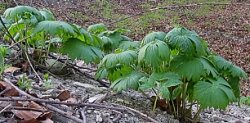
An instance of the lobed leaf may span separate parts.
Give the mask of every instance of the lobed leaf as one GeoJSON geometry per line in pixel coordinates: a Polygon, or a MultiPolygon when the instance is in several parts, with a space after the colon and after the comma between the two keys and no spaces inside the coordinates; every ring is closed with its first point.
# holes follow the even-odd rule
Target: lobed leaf
{"type": "Polygon", "coordinates": [[[124,50],[129,50],[138,49],[140,44],[138,43],[140,42],[134,41],[122,41],[119,46],[118,48],[124,50]]]}
{"type": "Polygon", "coordinates": [[[64,54],[68,55],[72,60],[79,59],[83,60],[88,63],[93,62],[99,61],[103,56],[103,52],[99,49],[97,48],[86,44],[82,41],[78,39],[74,38],[70,38],[65,42],[63,42],[62,47],[60,51],[64,54]]]}
{"type": "Polygon", "coordinates": [[[138,60],[140,64],[144,64],[148,66],[152,66],[155,69],[159,69],[164,62],[168,62],[170,59],[170,50],[168,46],[165,42],[157,40],[156,40],[149,43],[142,47],[139,51],[138,60]]]}
{"type": "Polygon", "coordinates": [[[136,71],[134,71],[129,74],[120,78],[119,78],[112,83],[111,86],[112,89],[118,92],[121,92],[122,90],[131,89],[137,90],[139,86],[139,82],[140,78],[141,78],[145,75],[143,73],[136,71]]]}
{"type": "Polygon", "coordinates": [[[171,46],[171,48],[175,49],[179,49],[181,52],[182,53],[186,55],[199,55],[197,56],[205,55],[206,53],[206,47],[202,41],[202,40],[198,35],[198,34],[183,27],[177,27],[168,32],[165,38],[166,42],[171,46]]]}
{"type": "Polygon", "coordinates": [[[43,22],[39,22],[34,29],[33,34],[36,34],[40,32],[45,32],[45,33],[53,36],[68,37],[66,38],[75,37],[79,34],[79,32],[76,27],[65,22],[61,21],[41,21],[43,22]]]}
{"type": "Polygon", "coordinates": [[[141,43],[141,46],[143,46],[151,42],[157,40],[155,39],[162,41],[164,41],[164,39],[166,35],[166,33],[164,32],[153,32],[148,34],[143,38],[143,39],[141,43]]]}
{"type": "Polygon", "coordinates": [[[9,8],[3,13],[3,17],[9,20],[15,20],[19,19],[18,20],[22,18],[22,16],[26,14],[27,13],[29,13],[33,15],[38,21],[42,21],[43,19],[43,17],[39,11],[35,8],[28,6],[15,6],[17,7],[9,8]]]}
{"type": "Polygon", "coordinates": [[[102,23],[97,23],[99,24],[90,25],[87,30],[88,30],[88,32],[92,33],[96,35],[97,35],[105,31],[107,31],[107,29],[106,25],[105,25],[102,23]]]}
{"type": "Polygon", "coordinates": [[[226,107],[229,103],[230,102],[235,100],[235,97],[231,88],[229,84],[222,78],[220,77],[216,79],[209,79],[206,81],[200,81],[196,84],[194,86],[194,99],[195,99],[200,103],[202,108],[211,107],[223,109],[227,108],[226,107]]]}
{"type": "Polygon", "coordinates": [[[45,19],[43,20],[47,20],[54,21],[55,19],[55,18],[53,14],[50,10],[47,9],[43,9],[39,11],[43,17],[45,19]]]}
{"type": "Polygon", "coordinates": [[[210,62],[210,61],[205,58],[201,57],[193,57],[181,56],[182,55],[174,57],[170,64],[170,66],[171,70],[177,73],[181,76],[185,78],[189,81],[191,80],[195,81],[200,80],[201,77],[203,76],[207,76],[212,75],[212,77],[216,77],[219,75],[217,75],[218,73],[216,69],[214,69],[214,67],[210,62]]]}
{"type": "Polygon", "coordinates": [[[102,60],[99,65],[99,67],[103,67],[102,66],[106,68],[110,68],[116,66],[117,64],[128,65],[129,65],[135,62],[137,58],[137,54],[136,51],[130,50],[128,50],[123,52],[117,53],[112,53],[105,56],[102,60]]]}

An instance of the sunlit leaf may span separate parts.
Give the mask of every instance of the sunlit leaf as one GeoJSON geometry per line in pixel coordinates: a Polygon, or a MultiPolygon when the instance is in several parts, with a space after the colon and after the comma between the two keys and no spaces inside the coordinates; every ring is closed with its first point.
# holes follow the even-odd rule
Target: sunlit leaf
{"type": "Polygon", "coordinates": [[[235,97],[233,92],[229,84],[222,78],[217,78],[216,80],[214,79],[209,79],[206,81],[199,81],[194,87],[194,98],[200,103],[202,108],[211,107],[223,109],[227,108],[226,107],[229,103],[230,102],[235,100],[235,97]]]}
{"type": "Polygon", "coordinates": [[[9,20],[15,20],[23,18],[24,15],[28,13],[29,13],[34,16],[35,16],[38,21],[42,21],[43,19],[43,17],[39,11],[35,8],[28,6],[15,6],[17,7],[9,8],[4,12],[3,17],[9,20]]]}
{"type": "Polygon", "coordinates": [[[132,89],[137,90],[139,86],[139,82],[140,78],[144,76],[144,74],[136,71],[133,72],[125,76],[121,77],[113,82],[111,85],[111,88],[116,91],[119,92],[123,91],[121,90],[132,89]]]}
{"type": "Polygon", "coordinates": [[[103,56],[103,52],[99,49],[97,48],[86,44],[82,41],[78,39],[74,38],[71,38],[64,42],[62,47],[61,50],[62,53],[67,55],[72,59],[79,59],[83,60],[88,63],[93,62],[99,61],[103,56]]]}
{"type": "Polygon", "coordinates": [[[105,31],[107,31],[107,27],[102,23],[100,23],[98,24],[90,25],[87,30],[88,30],[88,32],[92,33],[97,35],[105,31]]]}
{"type": "Polygon", "coordinates": [[[46,20],[49,20],[54,21],[55,19],[54,15],[53,14],[50,10],[46,9],[43,9],[39,11],[43,17],[45,21],[46,20]]]}
{"type": "Polygon", "coordinates": [[[133,49],[131,50],[135,49],[138,49],[140,45],[140,43],[135,41],[122,41],[119,46],[120,49],[124,50],[128,50],[133,49]]]}
{"type": "Polygon", "coordinates": [[[116,66],[118,64],[126,65],[130,65],[130,64],[135,62],[137,58],[137,54],[136,51],[130,50],[128,50],[123,52],[117,53],[112,53],[105,56],[100,63],[99,66],[105,66],[106,68],[110,68],[116,66]]]}
{"type": "Polygon", "coordinates": [[[149,43],[142,47],[139,51],[138,60],[140,64],[141,64],[145,63],[147,66],[151,66],[156,69],[158,69],[163,63],[168,61],[170,58],[170,50],[168,46],[165,42],[157,40],[156,40],[149,43]]]}
{"type": "Polygon", "coordinates": [[[151,42],[157,40],[155,39],[162,41],[164,41],[164,39],[166,35],[166,33],[162,32],[153,32],[148,34],[144,37],[144,38],[141,43],[141,46],[143,46],[151,42]]]}
{"type": "Polygon", "coordinates": [[[198,34],[183,27],[177,27],[168,32],[165,39],[167,43],[171,46],[171,48],[175,49],[179,49],[181,52],[182,53],[186,55],[197,55],[199,56],[204,55],[206,54],[205,49],[207,48],[203,45],[202,40],[198,35],[198,34]]]}
{"type": "Polygon", "coordinates": [[[76,37],[79,33],[79,32],[76,27],[65,22],[59,21],[41,21],[43,22],[39,22],[36,26],[33,32],[35,34],[41,32],[45,32],[47,34],[54,36],[66,37],[70,38],[71,37],[76,37]]]}

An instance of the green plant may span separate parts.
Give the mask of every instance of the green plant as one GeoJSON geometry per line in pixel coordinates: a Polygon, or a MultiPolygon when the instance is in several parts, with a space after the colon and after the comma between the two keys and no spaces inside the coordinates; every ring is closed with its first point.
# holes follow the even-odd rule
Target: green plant
{"type": "Polygon", "coordinates": [[[44,79],[42,86],[46,89],[49,89],[53,87],[53,83],[52,82],[50,78],[49,80],[49,75],[47,72],[45,75],[44,73],[44,77],[43,75],[44,79]]]}
{"type": "MultiPolygon", "coordinates": [[[[46,58],[50,52],[62,53],[69,56],[72,60],[79,59],[83,60],[87,63],[93,62],[97,62],[103,57],[103,53],[100,49],[102,45],[100,39],[95,35],[88,32],[84,29],[77,25],[71,24],[61,21],[56,21],[53,13],[45,9],[39,10],[32,7],[26,6],[15,6],[17,7],[7,9],[3,15],[3,19],[11,23],[9,27],[8,25],[8,30],[16,42],[20,42],[23,51],[27,52],[29,48],[33,49],[41,61],[41,63],[44,63],[42,58],[46,58]]],[[[7,32],[4,36],[6,40],[10,40],[9,34],[8,36],[7,32]]]]}
{"type": "Polygon", "coordinates": [[[7,50],[8,50],[5,46],[1,45],[0,46],[0,78],[2,78],[2,74],[6,68],[7,66],[5,63],[5,58],[7,54],[7,50]]]}
{"type": "Polygon", "coordinates": [[[241,96],[240,99],[240,103],[242,104],[249,105],[250,107],[250,96],[241,96]]]}
{"type": "Polygon", "coordinates": [[[26,77],[28,76],[21,76],[23,77],[19,78],[17,84],[19,88],[26,90],[31,89],[31,80],[26,77]]]}
{"type": "Polygon", "coordinates": [[[108,78],[111,82],[111,88],[119,92],[128,89],[134,89],[139,91],[152,90],[155,94],[156,98],[155,102],[159,99],[166,99],[169,113],[175,114],[175,117],[186,121],[196,122],[197,117],[201,110],[210,107],[225,109],[228,104],[232,102],[239,101],[240,95],[240,90],[239,86],[240,78],[246,78],[246,74],[243,70],[221,57],[209,51],[206,42],[198,36],[198,34],[183,27],[180,26],[173,29],[169,32],[167,34],[163,32],[153,32],[145,36],[141,43],[141,45],[129,50],[125,49],[116,49],[117,52],[106,55],[102,60],[99,65],[98,71],[96,75],[97,78],[108,78]],[[196,115],[192,118],[191,109],[195,103],[199,103],[199,110],[196,115]]]}

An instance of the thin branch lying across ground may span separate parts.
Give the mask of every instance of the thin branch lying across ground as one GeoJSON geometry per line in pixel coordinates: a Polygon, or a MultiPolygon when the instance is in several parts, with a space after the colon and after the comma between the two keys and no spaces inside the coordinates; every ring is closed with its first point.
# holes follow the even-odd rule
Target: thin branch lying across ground
{"type": "MultiPolygon", "coordinates": [[[[89,74],[82,71],[73,64],[66,62],[67,65],[78,72],[82,74],[88,78],[92,80],[94,80],[100,83],[101,85],[105,87],[109,87],[108,83],[102,80],[98,79],[96,79],[89,74]]],[[[51,54],[49,54],[50,57],[54,59],[57,59],[57,57],[51,54]]],[[[63,60],[58,59],[59,62],[65,63],[65,61],[63,60]]]]}
{"type": "MultiPolygon", "coordinates": [[[[58,113],[59,114],[76,122],[82,123],[82,120],[74,116],[59,109],[49,104],[45,104],[40,101],[34,101],[36,102],[48,108],[48,109],[58,113]]],[[[9,84],[16,90],[20,93],[18,94],[28,97],[30,100],[31,101],[33,100],[31,99],[36,100],[40,100],[37,98],[32,96],[20,89],[7,79],[5,78],[4,77],[4,81],[9,84]]],[[[12,99],[15,98],[19,98],[17,97],[2,97],[4,98],[8,98],[10,99],[9,102],[10,101],[16,101],[12,99]]],[[[26,101],[28,101],[27,98],[26,101]]],[[[5,101],[7,101],[9,100],[5,100],[5,101]]],[[[26,100],[21,100],[24,101],[26,100]]],[[[3,98],[3,101],[4,101],[4,100],[3,98]]]]}
{"type": "Polygon", "coordinates": [[[125,112],[136,114],[143,117],[148,120],[154,123],[158,123],[159,122],[150,117],[145,114],[141,113],[141,112],[136,110],[129,107],[121,106],[117,104],[111,104],[116,106],[115,107],[113,106],[107,106],[103,104],[97,104],[81,103],[77,103],[65,102],[61,102],[53,100],[47,100],[35,98],[28,98],[12,97],[0,97],[0,101],[33,101],[39,103],[47,103],[45,104],[46,107],[49,105],[46,105],[47,104],[61,104],[71,106],[85,107],[88,106],[86,107],[103,108],[113,110],[115,110],[125,112]]]}
{"type": "Polygon", "coordinates": [[[181,8],[188,8],[196,6],[202,6],[206,5],[221,6],[233,5],[244,6],[250,6],[250,4],[240,3],[198,3],[194,4],[180,5],[172,5],[161,7],[154,8],[147,10],[141,12],[136,14],[125,17],[117,20],[108,24],[108,25],[112,25],[119,22],[129,19],[133,17],[141,15],[146,13],[151,12],[162,9],[171,10],[181,8]]]}

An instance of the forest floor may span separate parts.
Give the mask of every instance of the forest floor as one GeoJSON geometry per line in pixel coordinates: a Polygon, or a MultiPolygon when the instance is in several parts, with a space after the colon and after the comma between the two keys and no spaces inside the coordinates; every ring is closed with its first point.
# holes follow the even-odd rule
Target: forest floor
{"type": "MultiPolygon", "coordinates": [[[[84,27],[97,23],[103,23],[111,28],[123,28],[131,30],[127,35],[135,40],[141,40],[145,35],[151,31],[162,31],[167,32],[175,26],[179,24],[197,32],[203,38],[209,43],[211,50],[223,56],[223,57],[244,69],[248,74],[248,79],[241,82],[241,96],[250,96],[250,9],[250,1],[246,0],[235,0],[231,1],[225,0],[219,3],[236,3],[238,4],[204,5],[194,5],[194,3],[203,3],[207,0],[192,0],[188,2],[176,2],[145,0],[65,0],[61,1],[55,0],[15,0],[20,5],[28,5],[34,7],[50,9],[55,15],[57,19],[80,25],[84,27]],[[173,6],[178,4],[183,6],[178,8],[173,6]],[[167,10],[160,8],[168,6],[167,10]]],[[[126,106],[137,110],[144,114],[146,114],[159,122],[168,123],[172,123],[179,122],[165,112],[159,109],[153,112],[151,102],[142,95],[133,91],[129,91],[118,94],[110,93],[109,89],[100,86],[99,82],[91,81],[80,74],[73,75],[50,77],[54,83],[54,89],[41,92],[42,91],[32,90],[38,95],[42,95],[54,93],[62,93],[62,90],[68,90],[63,92],[71,95],[72,99],[82,100],[86,102],[98,102],[104,105],[116,106],[115,104],[123,105],[118,107],[126,106]]],[[[97,109],[92,107],[86,107],[85,111],[87,119],[89,123],[99,122],[110,123],[116,122],[123,123],[132,123],[151,122],[146,116],[129,111],[125,113],[121,111],[101,109],[97,109]]],[[[245,106],[239,107],[233,103],[224,111],[210,109],[203,112],[200,120],[203,122],[224,122],[241,123],[250,122],[250,106],[245,106]]],[[[58,122],[71,122],[67,119],[57,115],[53,117],[58,122]]],[[[4,11],[3,7],[16,6],[13,2],[0,6],[0,14],[4,11]]],[[[73,110],[66,106],[65,109],[73,110]]]]}

